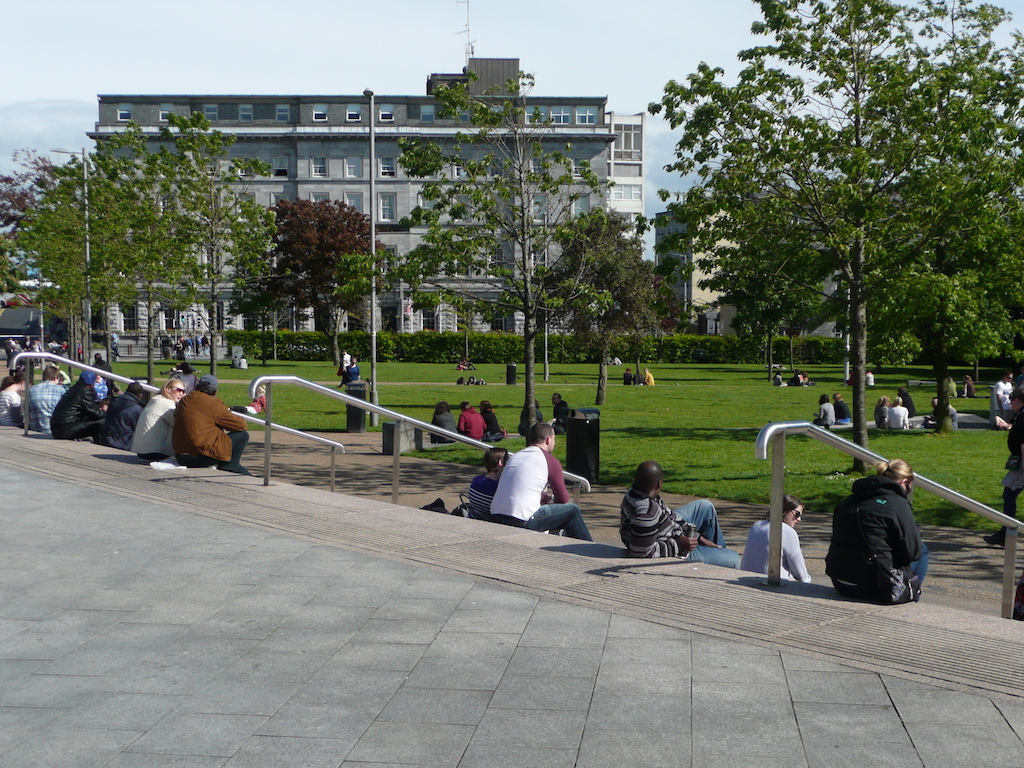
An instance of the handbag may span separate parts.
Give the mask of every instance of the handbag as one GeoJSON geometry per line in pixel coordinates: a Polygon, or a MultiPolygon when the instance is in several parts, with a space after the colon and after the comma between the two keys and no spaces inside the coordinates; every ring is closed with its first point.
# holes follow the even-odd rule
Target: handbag
{"type": "Polygon", "coordinates": [[[1005,469],[1012,471],[1020,471],[1022,466],[1022,459],[1020,454],[1010,454],[1005,464],[1005,469]]]}

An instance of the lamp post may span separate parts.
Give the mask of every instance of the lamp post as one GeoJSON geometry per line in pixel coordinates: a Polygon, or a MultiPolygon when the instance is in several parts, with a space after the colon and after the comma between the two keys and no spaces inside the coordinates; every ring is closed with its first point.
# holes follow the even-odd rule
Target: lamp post
{"type": "Polygon", "coordinates": [[[81,151],[62,149],[51,149],[55,153],[74,155],[81,154],[83,163],[83,194],[85,246],[85,295],[83,301],[83,329],[86,337],[83,341],[83,353],[84,359],[88,360],[91,343],[92,330],[91,325],[91,252],[89,222],[89,186],[88,161],[86,149],[83,147],[81,151]]]}
{"type": "MultiPolygon", "coordinates": [[[[362,94],[369,99],[369,195],[370,225],[370,250],[372,262],[370,313],[370,373],[371,379],[370,402],[378,405],[377,376],[377,333],[376,314],[377,292],[376,243],[377,203],[376,198],[376,170],[375,125],[376,120],[374,91],[367,89],[362,94]]],[[[380,417],[375,413],[371,413],[371,426],[377,426],[380,417]]]]}

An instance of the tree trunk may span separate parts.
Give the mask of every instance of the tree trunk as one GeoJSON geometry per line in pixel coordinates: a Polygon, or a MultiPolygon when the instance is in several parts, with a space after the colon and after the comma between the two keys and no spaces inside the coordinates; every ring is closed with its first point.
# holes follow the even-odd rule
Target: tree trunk
{"type": "Polygon", "coordinates": [[[767,335],[767,360],[768,378],[770,382],[773,379],[774,375],[774,364],[773,335],[769,332],[767,335]]]}
{"type": "Polygon", "coordinates": [[[537,401],[534,376],[535,372],[535,346],[537,331],[535,319],[528,313],[524,313],[523,347],[524,351],[524,403],[523,418],[528,428],[537,422],[535,405],[537,401]]]}
{"type": "MultiPolygon", "coordinates": [[[[850,323],[853,402],[853,441],[863,447],[868,447],[866,388],[867,301],[864,271],[864,244],[862,239],[857,239],[852,247],[850,263],[852,275],[849,294],[850,298],[850,323]]],[[[867,463],[857,458],[854,462],[854,471],[866,472],[867,463]]]]}
{"type": "Polygon", "coordinates": [[[599,369],[599,375],[595,405],[600,406],[604,405],[606,401],[607,386],[608,380],[608,354],[609,350],[606,348],[601,349],[601,359],[599,369]]]}

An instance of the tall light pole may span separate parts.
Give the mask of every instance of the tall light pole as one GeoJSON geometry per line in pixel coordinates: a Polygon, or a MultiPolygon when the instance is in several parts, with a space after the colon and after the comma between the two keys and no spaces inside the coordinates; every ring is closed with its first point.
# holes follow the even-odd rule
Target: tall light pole
{"type": "Polygon", "coordinates": [[[83,329],[86,337],[83,341],[83,357],[88,361],[91,344],[92,329],[91,324],[91,252],[89,222],[89,188],[88,159],[86,150],[84,146],[80,152],[66,149],[52,149],[51,151],[56,153],[74,155],[81,154],[83,163],[83,193],[85,248],[85,295],[83,301],[83,329]]]}
{"type": "MultiPolygon", "coordinates": [[[[370,225],[370,249],[372,264],[370,315],[370,373],[371,379],[370,402],[378,405],[377,376],[377,333],[376,314],[377,292],[376,241],[377,205],[376,194],[376,181],[375,124],[376,120],[374,91],[367,89],[362,94],[369,99],[369,197],[370,225]]],[[[377,426],[379,418],[376,413],[371,413],[371,426],[377,426]]]]}

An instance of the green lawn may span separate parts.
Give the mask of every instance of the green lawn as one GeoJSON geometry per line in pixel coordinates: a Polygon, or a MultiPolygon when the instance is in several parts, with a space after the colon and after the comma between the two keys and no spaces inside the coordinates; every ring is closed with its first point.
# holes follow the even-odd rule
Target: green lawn
{"type": "MultiPolygon", "coordinates": [[[[769,422],[811,420],[820,394],[841,391],[849,401],[853,395],[843,386],[840,366],[805,366],[817,386],[808,388],[773,388],[766,379],[764,369],[756,366],[652,365],[657,387],[622,387],[621,368],[611,368],[607,402],[601,409],[601,483],[628,486],[633,470],[643,460],[656,459],[665,467],[667,491],[739,501],[768,502],[770,462],[754,459],[754,442],[759,429],[769,422]]],[[[920,473],[1000,510],[1002,468],[1006,453],[1005,435],[988,430],[964,430],[947,436],[916,430],[899,433],[871,433],[870,449],[884,456],[906,458],[920,473]]],[[[456,412],[460,400],[491,400],[504,427],[516,432],[523,388],[506,386],[504,365],[482,365],[473,373],[488,380],[488,386],[470,388],[453,384],[460,374],[450,365],[383,363],[378,366],[380,405],[429,421],[436,400],[447,400],[456,412]]],[[[787,438],[787,491],[803,497],[811,508],[830,509],[849,492],[852,459],[809,438],[787,438]]],[[[344,407],[298,388],[282,386],[274,390],[274,420],[302,430],[330,432],[345,429],[344,407]]],[[[596,391],[597,365],[552,365],[549,383],[538,380],[538,392],[544,417],[550,417],[550,393],[558,390],[571,406],[592,407],[596,391]]],[[[245,371],[221,367],[218,372],[222,380],[254,378],[266,374],[294,375],[325,383],[338,381],[330,363],[272,363],[265,368],[257,362],[245,371]]],[[[921,522],[984,529],[992,524],[921,491],[914,501],[921,522]]],[[[881,394],[891,395],[909,379],[929,379],[929,368],[906,367],[877,372],[872,402],[881,394]]],[[[423,455],[478,465],[478,451],[458,448],[423,455]]],[[[248,403],[247,386],[223,382],[220,393],[229,404],[248,403]]],[[[987,419],[987,397],[954,402],[960,413],[973,412],[987,419]]],[[[930,407],[931,389],[919,387],[911,389],[920,414],[930,407]]],[[[117,373],[144,375],[144,364],[118,364],[117,373]]],[[[981,370],[980,382],[993,382],[998,376],[995,370],[981,370]]],[[[505,443],[512,449],[525,444],[519,437],[505,443]]],[[[564,439],[556,450],[564,458],[564,439]]],[[[967,370],[953,373],[958,382],[967,370]]]]}

